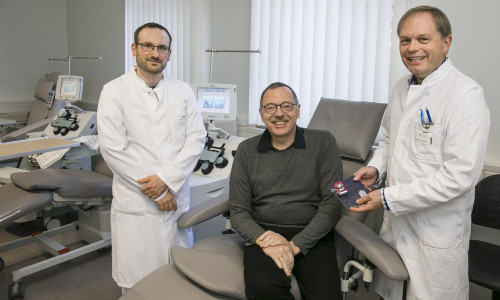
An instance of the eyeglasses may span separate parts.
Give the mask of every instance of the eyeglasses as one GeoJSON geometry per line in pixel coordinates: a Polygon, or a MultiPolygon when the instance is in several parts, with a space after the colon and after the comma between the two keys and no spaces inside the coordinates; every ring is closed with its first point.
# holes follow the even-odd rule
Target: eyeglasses
{"type": "Polygon", "coordinates": [[[271,103],[261,107],[262,108],[263,108],[266,113],[271,114],[275,113],[276,111],[278,106],[280,107],[283,112],[287,113],[292,111],[294,106],[298,105],[293,103],[287,102],[285,102],[279,105],[271,103]]]}
{"type": "Polygon", "coordinates": [[[155,49],[153,48],[157,48],[158,52],[162,54],[167,54],[170,48],[164,45],[156,45],[156,46],[150,43],[137,43],[137,45],[140,45],[143,50],[149,52],[151,52],[155,49]]]}

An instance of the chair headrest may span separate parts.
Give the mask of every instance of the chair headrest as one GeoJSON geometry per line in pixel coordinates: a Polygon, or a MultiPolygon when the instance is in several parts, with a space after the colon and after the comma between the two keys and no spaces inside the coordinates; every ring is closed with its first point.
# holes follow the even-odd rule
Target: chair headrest
{"type": "Polygon", "coordinates": [[[48,81],[44,79],[40,78],[35,88],[35,90],[34,94],[35,98],[45,101],[49,98],[49,93],[53,90],[54,86],[54,82],[48,81]]]}
{"type": "Polygon", "coordinates": [[[62,74],[61,72],[53,72],[46,74],[45,79],[46,80],[51,82],[55,82],[53,83],[56,84],[58,80],[58,76],[62,74]]]}
{"type": "Polygon", "coordinates": [[[364,161],[369,154],[378,133],[384,112],[387,104],[381,103],[357,101],[351,101],[325,98],[321,98],[308,126],[308,128],[323,129],[331,132],[335,137],[340,150],[341,156],[364,161]]]}

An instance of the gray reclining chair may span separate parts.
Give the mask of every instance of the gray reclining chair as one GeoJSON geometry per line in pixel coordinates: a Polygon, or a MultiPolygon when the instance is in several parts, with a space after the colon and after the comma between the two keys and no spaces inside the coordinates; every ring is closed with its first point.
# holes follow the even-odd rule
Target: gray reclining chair
{"type": "MultiPolygon", "coordinates": [[[[111,246],[109,211],[112,195],[112,180],[109,169],[102,163],[95,169],[104,174],[91,171],[67,169],[45,169],[28,172],[13,173],[10,177],[12,182],[0,187],[0,227],[5,227],[24,215],[57,205],[68,205],[78,211],[78,220],[69,224],[25,237],[0,245],[0,253],[10,250],[35,242],[53,256],[31,265],[25,266],[12,272],[13,283],[9,286],[8,299],[23,299],[25,293],[21,278],[96,250],[111,246]],[[55,236],[75,229],[77,236],[87,244],[75,249],[70,249],[51,238],[55,236]]],[[[0,257],[0,270],[4,265],[4,261],[0,257]]]]}
{"type": "Polygon", "coordinates": [[[55,86],[60,73],[56,72],[47,75],[44,79],[40,78],[35,88],[35,92],[34,93],[35,99],[28,114],[24,113],[1,114],[1,119],[13,119],[21,123],[26,123],[26,126],[11,132],[0,138],[1,142],[7,142],[26,139],[26,134],[32,132],[41,131],[46,128],[59,111],[65,107],[65,101],[54,99],[55,91],[55,86]]]}
{"type": "MultiPolygon", "coordinates": [[[[123,296],[120,300],[185,299],[245,299],[243,272],[243,241],[236,233],[200,240],[189,249],[175,246],[171,248],[171,252],[173,263],[161,267],[140,281],[123,296]]],[[[371,152],[386,105],[374,103],[346,101],[322,98],[308,127],[326,129],[333,133],[341,151],[344,169],[344,178],[349,177],[369,159],[371,152]]],[[[370,260],[386,274],[392,278],[405,279],[408,275],[399,256],[370,229],[361,223],[366,218],[366,214],[362,215],[349,212],[345,209],[344,214],[335,229],[340,233],[335,238],[339,265],[343,268],[343,264],[351,251],[350,243],[366,256],[370,256],[370,260]],[[386,262],[384,255],[389,257],[390,262],[386,262]]],[[[212,202],[203,202],[182,215],[178,222],[179,228],[187,228],[202,222],[229,210],[228,199],[219,199],[212,202]]],[[[301,298],[296,282],[292,279],[292,292],[297,299],[301,298]]]]}

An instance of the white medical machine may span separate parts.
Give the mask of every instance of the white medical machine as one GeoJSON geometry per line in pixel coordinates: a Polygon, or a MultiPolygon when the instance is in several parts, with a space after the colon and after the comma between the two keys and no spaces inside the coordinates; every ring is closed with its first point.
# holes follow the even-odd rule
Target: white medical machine
{"type": "MultiPolygon", "coordinates": [[[[94,142],[96,141],[97,127],[97,117],[96,112],[85,111],[72,104],[73,102],[80,101],[82,96],[83,82],[83,77],[71,75],[59,75],[56,90],[55,99],[60,100],[64,100],[66,104],[65,108],[61,109],[46,128],[41,132],[33,132],[27,134],[28,139],[47,137],[60,138],[72,140],[86,139],[88,144],[89,137],[93,137],[94,142]]],[[[29,156],[29,162],[28,164],[24,159],[20,166],[24,168],[29,168],[29,163],[33,164],[36,167],[46,168],[51,167],[67,167],[69,162],[77,162],[78,166],[82,169],[90,170],[90,157],[99,153],[96,149],[89,149],[88,145],[83,144],[76,148],[50,152],[38,155],[29,156]]]]}
{"type": "MultiPolygon", "coordinates": [[[[214,198],[227,199],[229,196],[229,177],[235,152],[239,144],[244,138],[231,135],[222,129],[215,126],[215,122],[236,122],[237,94],[237,85],[229,84],[205,83],[192,83],[191,86],[198,102],[199,108],[202,114],[203,120],[206,125],[208,134],[205,140],[205,146],[200,158],[195,168],[193,175],[189,178],[191,195],[191,207],[214,198]]],[[[207,237],[220,235],[226,228],[226,218],[222,216],[214,218],[193,227],[194,242],[207,237]]]]}
{"type": "Polygon", "coordinates": [[[53,119],[49,126],[43,131],[43,136],[50,136],[52,135],[57,137],[74,138],[81,136],[96,134],[97,129],[96,118],[96,112],[84,111],[71,103],[82,100],[83,81],[83,77],[72,75],[59,75],[56,88],[55,99],[66,101],[66,107],[58,112],[57,117],[53,119]]]}
{"type": "Polygon", "coordinates": [[[211,132],[215,132],[219,134],[221,138],[228,138],[230,134],[222,129],[215,126],[215,123],[232,122],[236,122],[237,100],[237,89],[236,85],[232,84],[206,83],[192,83],[191,86],[196,96],[201,113],[204,121],[207,125],[207,131],[211,132]]]}

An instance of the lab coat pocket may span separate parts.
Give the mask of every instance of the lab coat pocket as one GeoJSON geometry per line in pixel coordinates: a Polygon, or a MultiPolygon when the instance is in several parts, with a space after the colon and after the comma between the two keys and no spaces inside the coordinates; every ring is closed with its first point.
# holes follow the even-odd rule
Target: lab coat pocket
{"type": "Polygon", "coordinates": [[[114,188],[119,184],[113,183],[113,193],[114,197],[112,203],[113,209],[116,213],[121,215],[138,216],[145,216],[145,206],[142,193],[140,194],[130,190],[126,187],[122,186],[114,188]]]}
{"type": "Polygon", "coordinates": [[[431,208],[420,211],[417,214],[417,223],[419,242],[420,246],[425,246],[437,249],[449,249],[447,250],[460,249],[464,246],[462,240],[466,218],[465,215],[465,207],[463,207],[463,203],[459,201],[448,201],[450,202],[443,203],[431,208]]]}
{"type": "Polygon", "coordinates": [[[431,126],[427,129],[424,128],[420,122],[414,122],[412,137],[410,141],[410,152],[413,157],[416,161],[432,164],[442,164],[443,160],[442,151],[442,146],[444,138],[443,135],[443,128],[441,124],[435,124],[431,126]]]}

